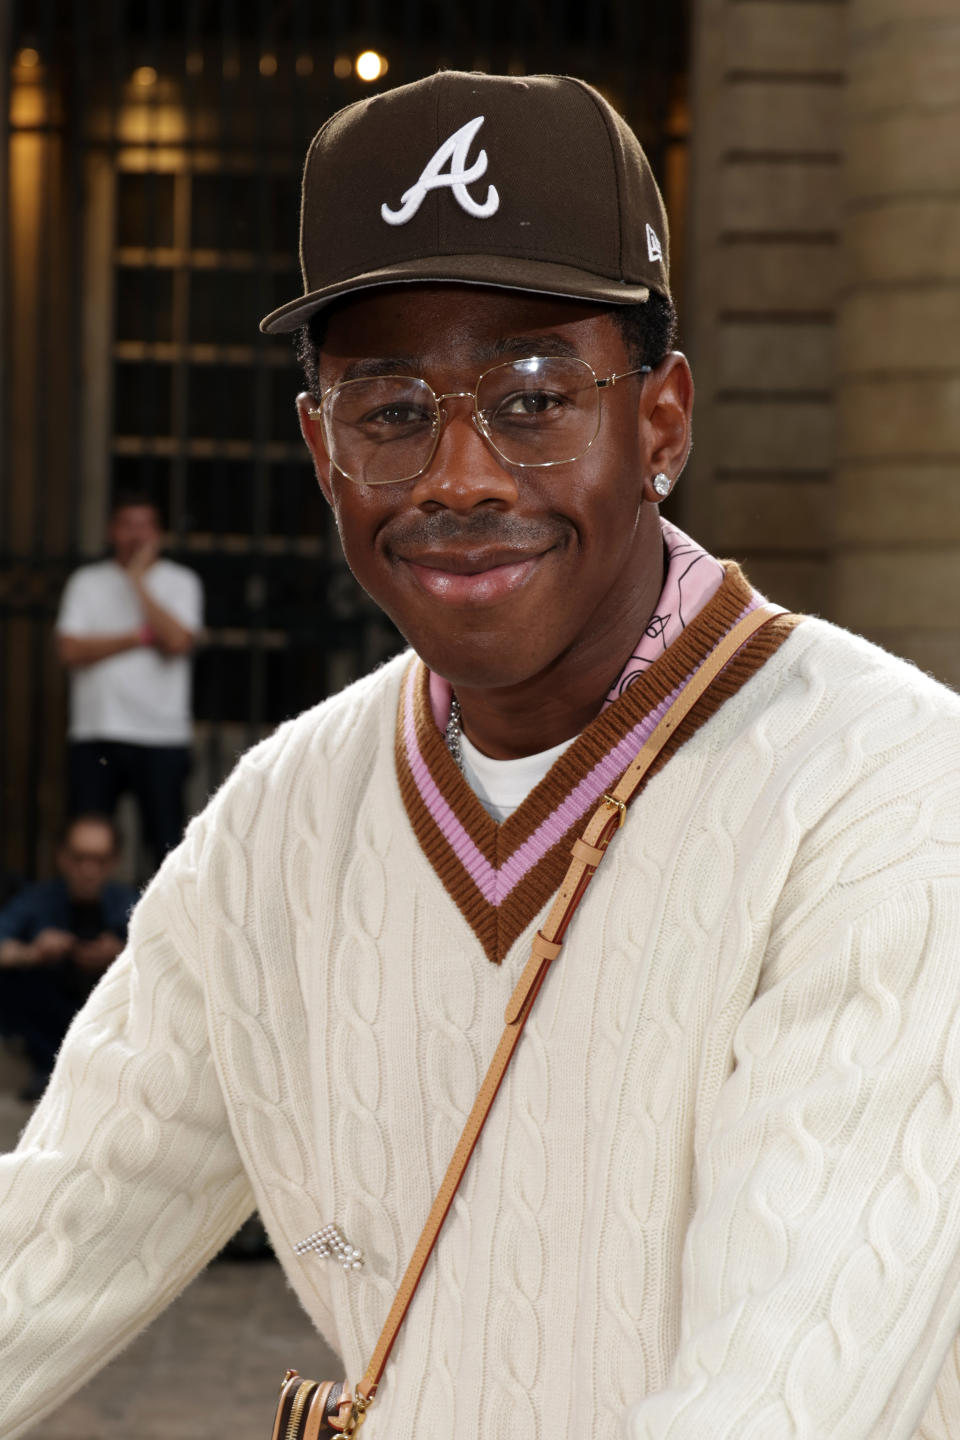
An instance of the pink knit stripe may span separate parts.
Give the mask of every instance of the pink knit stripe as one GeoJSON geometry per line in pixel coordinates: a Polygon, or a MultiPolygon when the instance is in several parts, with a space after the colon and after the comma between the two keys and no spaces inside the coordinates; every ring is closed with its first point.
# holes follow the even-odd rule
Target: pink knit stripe
{"type": "Polygon", "coordinates": [[[489,903],[497,905],[497,872],[479,850],[441,792],[424,759],[417,740],[414,712],[414,697],[417,669],[412,667],[406,683],[404,707],[404,742],[411,773],[424,804],[459,861],[489,903]]]}

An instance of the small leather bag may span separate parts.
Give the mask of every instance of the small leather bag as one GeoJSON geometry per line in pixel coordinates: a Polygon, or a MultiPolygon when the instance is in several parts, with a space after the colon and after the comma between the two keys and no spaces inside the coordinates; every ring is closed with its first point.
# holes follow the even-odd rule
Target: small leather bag
{"type": "Polygon", "coordinates": [[[715,647],[654,728],[612,792],[605,795],[583,833],[572,845],[573,860],[557,893],[542,931],[534,936],[529,959],[506,1008],[504,1030],[396,1296],[364,1376],[354,1391],[347,1382],[320,1382],[303,1379],[295,1370],[287,1370],[281,1389],[271,1440],[318,1440],[324,1436],[352,1436],[365,1419],[397,1335],[549,966],[559,953],[564,934],[614,834],[626,819],[626,808],[654,760],[690,710],[729,661],[758,629],[785,611],[779,606],[763,605],[741,618],[715,647]]]}
{"type": "Polygon", "coordinates": [[[347,1382],[320,1382],[305,1380],[294,1370],[288,1370],[282,1386],[274,1424],[272,1440],[317,1440],[324,1436],[343,1434],[351,1416],[354,1397],[347,1382]]]}

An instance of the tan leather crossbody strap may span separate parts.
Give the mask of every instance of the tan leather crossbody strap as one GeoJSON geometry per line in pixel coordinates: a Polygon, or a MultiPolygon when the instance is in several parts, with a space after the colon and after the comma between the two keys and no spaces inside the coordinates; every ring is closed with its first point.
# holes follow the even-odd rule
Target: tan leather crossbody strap
{"type": "Polygon", "coordinates": [[[625,818],[626,807],[654,760],[693,706],[728,662],[759,628],[784,611],[768,604],[751,612],[737,623],[716,646],[655,727],[613,791],[605,797],[572,849],[574,858],[557,893],[542,931],[534,937],[529,958],[505,1011],[505,1028],[401,1283],[367,1369],[357,1389],[359,1395],[372,1399],[401,1325],[494,1100],[535,999],[550,965],[560,951],[563,936],[612,837],[625,818]]]}

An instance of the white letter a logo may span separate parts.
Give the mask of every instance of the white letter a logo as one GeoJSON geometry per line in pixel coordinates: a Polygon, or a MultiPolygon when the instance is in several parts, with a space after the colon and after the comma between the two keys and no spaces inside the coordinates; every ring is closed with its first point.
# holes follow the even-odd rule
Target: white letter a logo
{"type": "Polygon", "coordinates": [[[499,206],[499,195],[495,186],[489,185],[486,198],[481,204],[472,198],[466,187],[483,176],[487,168],[487,151],[481,149],[475,162],[468,168],[467,155],[471,144],[485,117],[481,115],[467,122],[442,144],[427,163],[417,181],[402,194],[400,209],[392,210],[385,203],[380,207],[383,220],[392,225],[405,225],[417,212],[430,189],[448,187],[464,211],[475,218],[486,218],[494,214],[499,206]],[[443,174],[443,168],[449,161],[450,169],[443,174]]]}

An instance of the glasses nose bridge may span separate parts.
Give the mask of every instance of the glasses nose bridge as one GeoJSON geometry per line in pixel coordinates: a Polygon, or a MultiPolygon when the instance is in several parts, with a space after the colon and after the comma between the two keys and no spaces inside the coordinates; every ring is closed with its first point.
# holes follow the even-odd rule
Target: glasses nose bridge
{"type": "Polygon", "coordinates": [[[442,402],[456,398],[469,399],[472,403],[472,408],[475,422],[477,417],[476,392],[474,390],[439,393],[433,392],[438,416],[439,426],[442,427],[448,417],[442,402]]]}
{"type": "Polygon", "coordinates": [[[475,401],[475,390],[469,390],[467,391],[459,391],[439,393],[433,392],[435,400],[439,408],[443,401],[452,398],[467,398],[475,401]]]}
{"type": "Polygon", "coordinates": [[[474,426],[481,438],[487,438],[476,400],[476,390],[467,390],[439,393],[433,392],[437,414],[434,449],[439,442],[441,434],[450,417],[444,406],[443,402],[451,399],[462,398],[471,401],[471,418],[474,426]]]}

